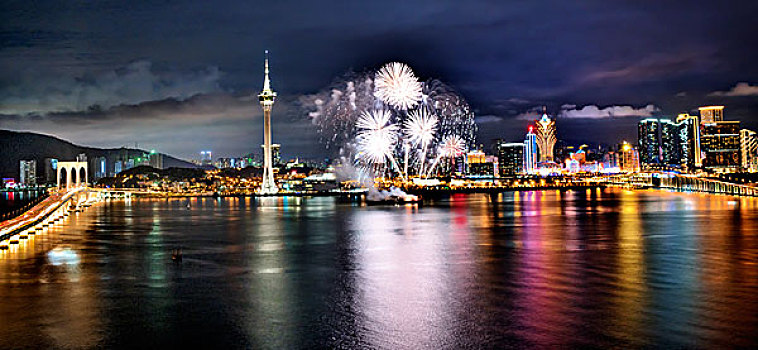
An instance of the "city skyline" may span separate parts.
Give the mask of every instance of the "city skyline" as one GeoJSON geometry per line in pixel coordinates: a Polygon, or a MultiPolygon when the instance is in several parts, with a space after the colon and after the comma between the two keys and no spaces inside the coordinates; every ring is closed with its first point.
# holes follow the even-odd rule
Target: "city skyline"
{"type": "Polygon", "coordinates": [[[624,4],[611,9],[599,3],[553,6],[548,1],[507,6],[438,4],[431,6],[412,6],[406,11],[393,11],[394,7],[363,4],[336,11],[307,5],[266,5],[261,9],[225,3],[217,8],[234,8],[228,25],[203,31],[190,25],[180,38],[158,23],[190,24],[199,12],[212,24],[222,18],[218,10],[198,3],[175,12],[160,4],[142,5],[154,15],[143,18],[126,10],[115,19],[129,30],[119,31],[109,18],[112,5],[82,6],[77,5],[41,6],[32,10],[10,5],[3,22],[9,34],[4,38],[0,93],[0,128],[49,133],[85,146],[114,147],[136,143],[187,159],[204,149],[212,149],[217,156],[240,156],[254,151],[247,138],[262,136],[261,113],[253,101],[261,77],[259,52],[269,46],[278,63],[274,72],[280,82],[273,138],[288,146],[281,149],[286,157],[298,155],[314,158],[325,155],[314,129],[298,104],[303,97],[322,91],[346,71],[371,69],[395,60],[410,64],[422,80],[438,78],[460,92],[472,106],[480,129],[478,142],[487,144],[495,138],[520,139],[528,123],[537,118],[543,104],[559,126],[559,138],[614,143],[633,139],[638,119],[696,112],[699,105],[726,105],[725,115],[751,129],[758,129],[755,99],[758,73],[752,64],[758,54],[750,45],[740,45],[756,26],[745,17],[757,6],[747,1],[716,10],[708,3],[684,7],[674,4],[624,4]],[[297,21],[250,21],[268,11],[275,13],[310,13],[297,21]],[[28,12],[56,20],[31,22],[28,12]],[[76,21],[91,23],[87,28],[71,26],[76,21]],[[447,25],[428,24],[454,17],[447,25]],[[229,28],[241,28],[241,34],[230,33],[229,28]],[[241,23],[260,23],[247,29],[241,23]],[[136,19],[146,20],[147,25],[138,25],[136,19]],[[462,35],[482,40],[462,40],[462,35]],[[709,26],[689,25],[708,21],[709,26]],[[579,10],[587,15],[570,16],[579,10]]]}
{"type": "Polygon", "coordinates": [[[282,1],[8,1],[0,12],[0,317],[0,349],[114,348],[209,349],[540,349],[757,348],[758,320],[758,47],[753,45],[758,1],[494,1],[490,0],[282,1]]]}

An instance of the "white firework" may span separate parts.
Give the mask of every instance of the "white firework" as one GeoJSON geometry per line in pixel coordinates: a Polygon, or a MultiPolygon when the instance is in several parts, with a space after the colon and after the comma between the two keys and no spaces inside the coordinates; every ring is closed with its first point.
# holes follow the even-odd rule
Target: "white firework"
{"type": "Polygon", "coordinates": [[[436,115],[430,114],[426,108],[420,108],[409,113],[409,117],[406,121],[404,131],[409,142],[415,146],[420,146],[418,166],[418,175],[423,173],[426,160],[427,147],[434,139],[436,132],[437,124],[438,120],[436,115]]]}
{"type": "Polygon", "coordinates": [[[415,146],[420,146],[424,149],[434,140],[437,124],[437,119],[436,115],[430,114],[426,108],[420,108],[409,113],[409,116],[404,125],[404,130],[410,142],[415,146]]]}
{"type": "Polygon", "coordinates": [[[427,176],[432,173],[439,161],[443,157],[454,158],[459,156],[463,154],[466,150],[465,142],[462,138],[457,135],[450,135],[444,138],[438,149],[438,154],[432,165],[427,172],[427,176]]]}
{"type": "Polygon", "coordinates": [[[442,156],[447,157],[455,157],[459,156],[464,153],[466,148],[464,140],[457,135],[450,135],[443,140],[441,145],[439,149],[442,156]]]}
{"type": "Polygon", "coordinates": [[[398,126],[391,122],[391,112],[384,110],[376,110],[372,112],[364,111],[356,122],[356,126],[359,130],[356,139],[358,147],[358,157],[369,164],[383,164],[387,158],[394,161],[392,153],[398,139],[398,126]]]}
{"type": "Polygon", "coordinates": [[[375,88],[374,92],[375,96],[387,104],[401,110],[408,110],[418,105],[422,97],[422,85],[418,80],[411,69],[407,65],[397,62],[393,62],[385,65],[376,73],[374,82],[375,88]]]}

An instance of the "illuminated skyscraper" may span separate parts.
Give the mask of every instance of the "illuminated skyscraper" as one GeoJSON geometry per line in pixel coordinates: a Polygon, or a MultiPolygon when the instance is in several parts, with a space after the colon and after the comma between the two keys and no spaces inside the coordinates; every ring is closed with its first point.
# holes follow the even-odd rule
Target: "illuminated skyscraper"
{"type": "Polygon", "coordinates": [[[742,129],[740,132],[741,160],[743,170],[751,173],[758,172],[758,134],[752,130],[742,129]]]}
{"type": "Polygon", "coordinates": [[[524,162],[524,149],[525,143],[508,143],[501,141],[495,144],[495,151],[498,161],[500,176],[511,176],[519,174],[523,172],[524,162]]]}
{"type": "Polygon", "coordinates": [[[638,138],[640,161],[645,168],[655,168],[661,164],[661,149],[658,135],[659,135],[660,124],[657,119],[644,119],[638,123],[638,138]]]}
{"type": "Polygon", "coordinates": [[[524,142],[524,153],[523,157],[524,161],[524,165],[523,169],[526,174],[532,174],[537,172],[537,137],[533,131],[533,127],[530,126],[524,142]]]}
{"type": "Polygon", "coordinates": [[[719,122],[723,121],[723,112],[724,106],[707,106],[699,108],[700,116],[700,124],[719,122]]]}
{"type": "Polygon", "coordinates": [[[259,194],[274,194],[278,192],[278,188],[275,182],[273,174],[272,146],[271,133],[271,110],[275,101],[276,93],[270,87],[268,55],[268,50],[265,50],[266,55],[264,67],[264,73],[265,73],[263,90],[259,95],[259,101],[264,113],[264,168],[262,182],[259,194]]]}
{"type": "Polygon", "coordinates": [[[695,165],[690,159],[691,148],[688,141],[694,136],[691,136],[692,127],[689,120],[684,119],[680,122],[676,123],[667,119],[662,119],[648,118],[639,122],[638,127],[638,137],[640,160],[644,169],[682,169],[684,166],[690,169],[695,165]]]}
{"type": "Polygon", "coordinates": [[[535,131],[539,153],[539,162],[553,161],[554,156],[553,152],[556,141],[556,132],[555,121],[549,118],[545,112],[542,117],[536,124],[536,131],[535,131]]]}
{"type": "Polygon", "coordinates": [[[740,121],[719,121],[721,122],[705,123],[701,124],[702,131],[701,138],[701,148],[705,155],[703,162],[703,166],[707,169],[716,172],[734,172],[739,170],[741,166],[740,157],[740,121]]]}
{"type": "Polygon", "coordinates": [[[702,166],[702,156],[700,144],[700,124],[698,116],[692,116],[686,113],[677,115],[677,123],[679,124],[680,142],[683,142],[681,148],[683,160],[683,164],[691,171],[702,166]]]}
{"type": "Polygon", "coordinates": [[[37,182],[36,181],[36,160],[20,160],[20,184],[25,186],[30,187],[36,186],[37,182]]]}
{"type": "Polygon", "coordinates": [[[663,165],[670,166],[681,166],[680,146],[679,135],[679,125],[667,119],[659,119],[660,127],[660,131],[661,159],[663,165]]]}

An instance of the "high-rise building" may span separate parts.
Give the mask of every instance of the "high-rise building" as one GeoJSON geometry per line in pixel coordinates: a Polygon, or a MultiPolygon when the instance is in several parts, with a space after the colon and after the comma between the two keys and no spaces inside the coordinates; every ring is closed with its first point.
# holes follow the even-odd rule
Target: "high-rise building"
{"type": "Polygon", "coordinates": [[[626,142],[624,142],[620,148],[621,155],[619,160],[620,162],[619,166],[621,171],[631,173],[640,171],[639,155],[637,150],[633,146],[626,142]]]}
{"type": "Polygon", "coordinates": [[[29,187],[33,187],[37,185],[36,172],[36,160],[20,160],[20,174],[19,178],[20,180],[20,184],[29,187]]]}
{"type": "Polygon", "coordinates": [[[494,150],[498,160],[499,176],[511,176],[521,174],[524,168],[524,151],[525,143],[509,143],[500,141],[495,144],[494,150]]]}
{"type": "Polygon", "coordinates": [[[700,124],[719,122],[723,121],[723,112],[724,106],[706,106],[704,107],[699,107],[700,117],[700,124]]]}
{"type": "Polygon", "coordinates": [[[496,157],[488,156],[481,150],[474,150],[468,152],[466,155],[466,175],[476,177],[493,177],[497,176],[498,168],[498,162],[496,157]]]}
{"type": "Polygon", "coordinates": [[[638,124],[638,138],[640,161],[643,167],[648,168],[654,168],[661,165],[661,150],[659,138],[659,134],[660,124],[658,119],[642,119],[638,124]]]}
{"type": "Polygon", "coordinates": [[[535,132],[539,151],[539,161],[543,162],[554,161],[554,147],[557,140],[556,133],[555,121],[550,119],[546,113],[543,113],[542,118],[536,122],[536,128],[535,132]]]}
{"type": "Polygon", "coordinates": [[[57,182],[56,178],[57,172],[57,164],[58,160],[53,158],[45,158],[44,162],[45,184],[52,184],[57,182]]]}
{"type": "Polygon", "coordinates": [[[208,150],[209,151],[201,151],[200,153],[201,157],[200,161],[200,165],[206,166],[208,165],[212,165],[212,151],[208,150]]]}
{"type": "Polygon", "coordinates": [[[716,172],[733,172],[737,171],[741,168],[740,155],[741,150],[740,143],[740,121],[720,121],[711,123],[702,123],[701,126],[702,131],[701,136],[701,149],[705,156],[703,160],[703,166],[707,169],[716,172]]]}
{"type": "Polygon", "coordinates": [[[677,122],[679,125],[680,154],[682,158],[682,164],[690,171],[691,171],[702,166],[702,156],[700,144],[700,124],[698,116],[692,116],[686,113],[678,115],[677,122]]]}
{"type": "Polygon", "coordinates": [[[681,160],[680,149],[681,143],[679,133],[679,125],[668,119],[659,119],[660,127],[661,163],[666,166],[673,167],[681,166],[681,160]]]}
{"type": "Polygon", "coordinates": [[[259,95],[259,101],[264,113],[264,169],[261,187],[259,193],[264,194],[274,194],[278,192],[278,188],[275,182],[273,172],[272,146],[271,133],[271,111],[277,94],[271,89],[269,75],[268,50],[265,50],[266,56],[264,66],[264,84],[262,92],[259,95]]]}
{"type": "Polygon", "coordinates": [[[280,151],[281,145],[279,144],[272,144],[271,147],[272,155],[272,159],[273,165],[277,166],[282,164],[280,151]]]}
{"type": "Polygon", "coordinates": [[[100,179],[108,176],[107,165],[107,158],[103,156],[99,157],[94,157],[89,165],[90,169],[94,169],[94,175],[93,179],[96,181],[100,179]]]}
{"type": "Polygon", "coordinates": [[[154,168],[160,169],[164,168],[163,164],[164,158],[163,154],[159,153],[154,150],[151,150],[150,154],[148,156],[148,161],[150,166],[154,168]]]}
{"type": "MultiPolygon", "coordinates": [[[[272,162],[273,166],[278,166],[282,164],[280,151],[281,145],[279,144],[271,144],[271,150],[272,162]]],[[[265,151],[265,145],[261,145],[261,148],[264,149],[264,153],[265,151]]]]}
{"type": "Polygon", "coordinates": [[[682,168],[685,149],[682,144],[688,141],[682,141],[682,123],[676,123],[667,119],[662,119],[648,118],[639,122],[638,127],[638,140],[640,156],[640,160],[644,169],[661,169],[682,168]]]}
{"type": "Polygon", "coordinates": [[[743,171],[754,173],[754,172],[758,172],[758,135],[756,132],[746,129],[741,129],[740,133],[741,163],[743,171]]]}
{"type": "Polygon", "coordinates": [[[524,142],[524,164],[523,169],[525,173],[529,174],[533,174],[537,172],[537,160],[538,154],[537,137],[533,131],[533,127],[530,126],[524,142]]]}

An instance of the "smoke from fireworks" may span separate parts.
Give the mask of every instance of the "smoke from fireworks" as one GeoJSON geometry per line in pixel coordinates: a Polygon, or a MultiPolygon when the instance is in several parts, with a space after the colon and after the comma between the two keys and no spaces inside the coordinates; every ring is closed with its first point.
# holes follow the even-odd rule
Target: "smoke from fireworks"
{"type": "Polygon", "coordinates": [[[451,88],[438,80],[419,82],[409,67],[400,63],[391,63],[383,66],[381,70],[362,73],[350,73],[337,80],[327,89],[315,94],[302,97],[300,102],[308,116],[317,127],[323,143],[343,159],[354,159],[356,168],[370,173],[383,167],[405,177],[410,172],[420,175],[428,173],[426,159],[439,160],[444,149],[439,147],[443,141],[455,135],[461,143],[461,150],[475,145],[476,126],[473,113],[465,100],[451,88]],[[396,159],[403,159],[405,172],[399,169],[396,159]],[[409,163],[416,165],[409,169],[409,163]]]}
{"type": "Polygon", "coordinates": [[[422,85],[415,76],[411,69],[407,65],[397,62],[393,62],[383,66],[376,74],[375,81],[375,95],[385,103],[401,110],[407,110],[417,106],[422,97],[422,85]]]}

